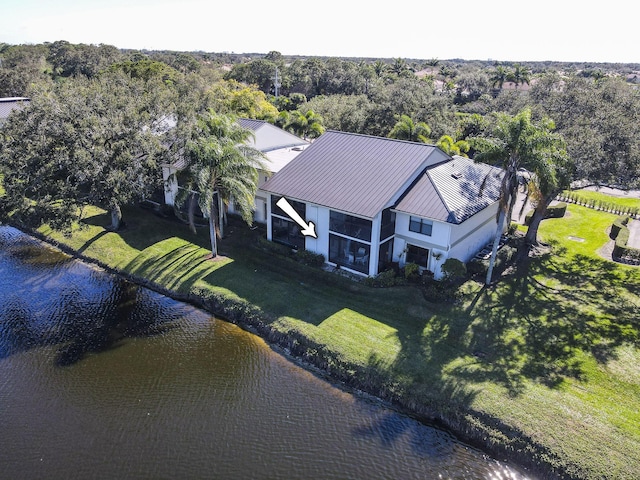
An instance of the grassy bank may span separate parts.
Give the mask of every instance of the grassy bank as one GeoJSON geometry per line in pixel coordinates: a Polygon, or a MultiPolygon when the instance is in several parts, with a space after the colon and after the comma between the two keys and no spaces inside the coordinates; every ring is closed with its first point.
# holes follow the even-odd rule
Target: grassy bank
{"type": "Polygon", "coordinates": [[[259,249],[258,232],[236,224],[221,243],[222,259],[207,261],[207,233],[191,234],[184,225],[135,209],[124,211],[128,229],[119,233],[107,232],[108,216],[97,208],[88,212],[87,227],[66,237],[43,226],[40,233],[100,263],[186,296],[205,297],[207,306],[250,328],[351,385],[396,402],[458,431],[462,437],[553,477],[598,478],[636,478],[640,466],[640,270],[606,261],[597,252],[608,240],[606,231],[616,216],[570,204],[566,218],[544,220],[539,233],[553,248],[547,253],[531,259],[489,290],[473,280],[462,285],[462,298],[454,304],[431,303],[416,286],[372,288],[331,273],[315,270],[259,249]]]}

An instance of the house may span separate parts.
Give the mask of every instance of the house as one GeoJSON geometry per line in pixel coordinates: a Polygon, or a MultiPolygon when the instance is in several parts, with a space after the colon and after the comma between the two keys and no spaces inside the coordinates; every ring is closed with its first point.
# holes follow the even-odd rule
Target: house
{"type": "MultiPolygon", "coordinates": [[[[264,153],[267,159],[268,171],[259,171],[259,181],[255,201],[254,221],[262,223],[267,223],[267,195],[261,190],[261,186],[267,181],[269,177],[279,171],[305,149],[311,143],[263,120],[243,119],[237,121],[242,127],[253,131],[254,137],[249,141],[249,145],[264,153]]],[[[175,174],[186,167],[185,161],[181,160],[170,164],[163,165],[163,176],[165,183],[165,202],[168,206],[174,204],[179,187],[175,174]]],[[[232,201],[228,208],[228,213],[236,213],[232,201]]]]}
{"type": "Polygon", "coordinates": [[[28,101],[29,103],[29,98],[23,97],[6,97],[4,98],[0,98],[0,128],[5,123],[10,113],[14,110],[23,108],[28,101]]]}
{"type": "Polygon", "coordinates": [[[322,254],[328,263],[361,275],[374,276],[396,261],[401,265],[411,262],[418,264],[421,269],[433,271],[437,279],[441,274],[440,267],[448,257],[467,262],[494,237],[502,170],[461,157],[451,157],[433,145],[328,130],[261,187],[269,198],[267,204],[267,239],[322,254]],[[303,220],[315,223],[317,238],[301,235],[299,225],[276,204],[283,196],[303,220]]]}

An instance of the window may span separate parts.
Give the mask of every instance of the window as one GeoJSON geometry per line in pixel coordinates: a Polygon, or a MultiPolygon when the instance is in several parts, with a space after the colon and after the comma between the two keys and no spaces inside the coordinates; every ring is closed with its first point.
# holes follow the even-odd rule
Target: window
{"type": "Polygon", "coordinates": [[[380,240],[384,240],[394,235],[395,231],[395,212],[392,212],[391,209],[385,209],[382,213],[381,221],[380,240]]]}
{"type": "MultiPolygon", "coordinates": [[[[280,200],[281,196],[271,195],[271,208],[272,240],[276,242],[284,244],[296,249],[305,249],[305,238],[301,233],[300,227],[282,210],[277,206],[277,202],[280,200]]],[[[289,203],[300,216],[304,219],[306,215],[306,204],[302,202],[287,199],[289,203]]],[[[265,204],[265,216],[266,214],[266,202],[265,204]]]]}
{"type": "Polygon", "coordinates": [[[363,273],[368,274],[369,270],[370,254],[370,245],[352,240],[351,238],[343,237],[338,235],[330,234],[329,239],[329,261],[363,273]]]}
{"type": "Polygon", "coordinates": [[[369,242],[371,241],[372,223],[370,220],[365,219],[338,212],[332,210],[330,213],[330,229],[331,231],[369,242]]]}
{"type": "Polygon", "coordinates": [[[432,234],[433,222],[428,220],[423,219],[414,217],[410,217],[409,230],[413,232],[419,233],[424,235],[431,236],[432,234]]]}
{"type": "MultiPolygon", "coordinates": [[[[277,202],[283,197],[275,195],[271,195],[271,213],[285,218],[289,219],[289,216],[282,210],[277,206],[277,202]]],[[[306,204],[302,202],[287,199],[288,202],[300,216],[304,219],[306,216],[306,204]]]]}
{"type": "Polygon", "coordinates": [[[300,227],[295,222],[274,216],[272,216],[272,237],[273,241],[298,249],[304,249],[305,245],[305,237],[301,234],[300,227]]]}
{"type": "Polygon", "coordinates": [[[406,263],[414,263],[423,268],[427,268],[427,264],[429,255],[429,250],[424,248],[409,244],[407,247],[406,259],[406,263]]]}

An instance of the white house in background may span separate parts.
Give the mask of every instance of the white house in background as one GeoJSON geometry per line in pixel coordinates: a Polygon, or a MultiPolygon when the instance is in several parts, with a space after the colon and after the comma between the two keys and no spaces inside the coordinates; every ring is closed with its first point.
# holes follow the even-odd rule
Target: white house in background
{"type": "Polygon", "coordinates": [[[461,157],[451,157],[433,145],[333,131],[329,131],[321,136],[303,152],[265,183],[261,189],[270,197],[267,206],[267,236],[269,240],[323,254],[329,263],[359,274],[373,276],[381,272],[393,261],[402,265],[412,262],[440,277],[440,267],[447,258],[456,258],[464,262],[470,260],[495,234],[499,192],[502,170],[461,157]],[[304,220],[314,222],[318,238],[301,235],[299,226],[276,204],[284,196],[304,220]]]}
{"type": "MultiPolygon", "coordinates": [[[[263,120],[239,119],[238,121],[242,127],[253,131],[254,137],[249,141],[249,145],[261,151],[267,158],[268,171],[260,171],[258,189],[255,199],[254,221],[266,224],[268,195],[261,190],[262,185],[266,182],[269,177],[279,171],[305,149],[310,143],[290,133],[263,120]]],[[[163,178],[165,182],[165,203],[173,206],[179,187],[175,174],[186,167],[185,161],[181,160],[171,164],[163,164],[163,178]]],[[[233,202],[229,206],[229,213],[235,213],[233,202]]]]}
{"type": "Polygon", "coordinates": [[[14,110],[21,109],[29,102],[29,98],[23,97],[7,97],[3,98],[0,98],[0,128],[5,123],[10,113],[14,110]]]}

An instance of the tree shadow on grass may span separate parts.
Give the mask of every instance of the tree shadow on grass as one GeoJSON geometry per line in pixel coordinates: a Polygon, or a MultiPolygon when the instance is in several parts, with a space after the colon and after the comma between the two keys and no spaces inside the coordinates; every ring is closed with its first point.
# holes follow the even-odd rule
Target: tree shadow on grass
{"type": "MultiPolygon", "coordinates": [[[[150,255],[151,256],[139,255],[123,269],[134,275],[160,284],[164,287],[175,291],[188,292],[195,283],[220,267],[225,261],[218,262],[212,261],[208,258],[206,250],[191,243],[186,243],[173,248],[158,256],[150,255]]],[[[155,245],[162,251],[162,241],[155,245]]]]}
{"type": "Polygon", "coordinates": [[[477,364],[460,367],[455,373],[461,377],[476,381],[486,379],[502,384],[512,396],[522,393],[525,380],[533,380],[555,388],[568,378],[584,380],[583,354],[590,355],[603,364],[615,358],[618,347],[629,344],[640,346],[640,309],[636,293],[640,282],[639,276],[625,273],[609,262],[579,255],[571,256],[557,247],[553,253],[525,260],[510,278],[505,278],[494,287],[479,292],[480,298],[466,312],[471,318],[469,346],[478,356],[477,364]]]}
{"type": "Polygon", "coordinates": [[[89,240],[79,250],[84,251],[97,240],[108,233],[113,233],[117,235],[132,248],[141,251],[161,241],[176,235],[194,243],[201,242],[204,237],[193,234],[185,224],[176,218],[163,218],[137,205],[122,207],[124,226],[116,232],[110,231],[111,218],[108,212],[99,213],[83,218],[82,223],[88,225],[103,228],[101,232],[89,240]]]}

